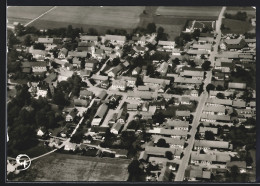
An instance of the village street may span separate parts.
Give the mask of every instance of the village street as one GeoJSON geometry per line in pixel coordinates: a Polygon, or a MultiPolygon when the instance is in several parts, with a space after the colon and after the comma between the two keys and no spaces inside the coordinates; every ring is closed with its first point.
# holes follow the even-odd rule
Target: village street
{"type": "MultiPolygon", "coordinates": [[[[194,143],[195,139],[195,135],[197,131],[197,127],[198,127],[201,115],[205,104],[208,97],[208,93],[206,90],[207,85],[210,83],[211,83],[212,73],[212,69],[211,71],[207,71],[206,79],[204,81],[204,91],[200,96],[200,100],[196,110],[196,113],[192,123],[192,127],[190,131],[190,137],[188,140],[188,145],[185,150],[184,152],[184,156],[180,165],[177,173],[175,179],[175,181],[183,181],[184,177],[185,171],[188,165],[191,153],[194,143]]],[[[209,60],[211,61],[211,65],[214,66],[215,60],[215,56],[218,52],[218,48],[221,37],[221,31],[218,27],[217,30],[217,34],[218,34],[215,40],[216,43],[212,52],[211,52],[209,60]]],[[[222,18],[226,7],[223,7],[219,16],[219,18],[218,20],[220,21],[219,25],[221,25],[222,18]]]]}

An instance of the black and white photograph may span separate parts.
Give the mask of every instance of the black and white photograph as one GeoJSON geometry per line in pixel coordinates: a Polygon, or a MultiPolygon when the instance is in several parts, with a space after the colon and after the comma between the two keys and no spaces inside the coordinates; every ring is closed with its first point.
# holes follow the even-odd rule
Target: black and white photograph
{"type": "Polygon", "coordinates": [[[6,183],[27,182],[147,182],[151,182],[252,183],[256,181],[256,6],[107,6],[6,6],[6,66],[7,70],[6,79],[6,183]]]}

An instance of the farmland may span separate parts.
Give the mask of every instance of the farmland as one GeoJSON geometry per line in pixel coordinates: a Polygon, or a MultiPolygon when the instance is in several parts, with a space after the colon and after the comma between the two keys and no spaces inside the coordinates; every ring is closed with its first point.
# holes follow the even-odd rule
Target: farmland
{"type": "Polygon", "coordinates": [[[33,161],[31,167],[26,171],[21,173],[14,179],[11,181],[126,181],[128,178],[128,174],[127,167],[131,160],[121,159],[104,158],[88,157],[75,155],[54,153],[44,157],[39,160],[33,161]]]}
{"type": "Polygon", "coordinates": [[[252,26],[250,22],[246,21],[243,21],[231,19],[223,19],[223,24],[225,28],[229,28],[227,29],[222,29],[222,33],[225,34],[232,33],[239,34],[243,34],[247,32],[251,31],[256,28],[252,26]]]}
{"type": "MultiPolygon", "coordinates": [[[[101,34],[105,34],[106,30],[111,29],[124,29],[130,32],[138,26],[145,27],[148,23],[153,22],[156,24],[157,28],[161,26],[165,29],[165,32],[169,34],[168,40],[173,40],[183,29],[188,19],[198,19],[203,20],[207,19],[215,20],[220,12],[221,7],[175,7],[137,6],[133,7],[129,6],[106,6],[102,7],[96,6],[74,6],[70,7],[64,6],[60,6],[56,8],[32,23],[31,25],[41,29],[66,27],[69,25],[80,28],[81,26],[86,32],[88,28],[94,28],[101,34]],[[145,9],[146,14],[142,13],[145,9]],[[160,14],[160,16],[156,16],[156,14],[160,14]]],[[[15,21],[25,24],[52,8],[48,6],[36,7],[26,7],[9,7],[7,15],[9,23],[10,25],[15,21]]]]}

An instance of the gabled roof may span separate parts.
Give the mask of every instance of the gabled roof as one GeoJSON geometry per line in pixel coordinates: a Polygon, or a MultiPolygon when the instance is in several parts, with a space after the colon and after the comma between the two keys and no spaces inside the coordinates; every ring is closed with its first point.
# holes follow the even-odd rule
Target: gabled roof
{"type": "Polygon", "coordinates": [[[89,52],[83,51],[83,52],[69,51],[68,56],[76,57],[80,57],[84,58],[87,57],[87,53],[89,52]]]}
{"type": "Polygon", "coordinates": [[[106,33],[105,38],[105,40],[113,40],[122,41],[126,41],[126,37],[125,36],[115,35],[107,35],[106,33]]]}
{"type": "Polygon", "coordinates": [[[185,143],[185,139],[181,139],[175,138],[167,137],[156,135],[152,135],[153,140],[156,145],[159,139],[164,139],[166,142],[167,143],[171,145],[184,145],[185,143]]]}
{"type": "Polygon", "coordinates": [[[101,90],[103,91],[100,91],[96,93],[95,94],[96,97],[100,99],[104,99],[105,98],[107,94],[105,90],[101,90]]]}
{"type": "Polygon", "coordinates": [[[127,104],[127,109],[137,109],[138,108],[138,104],[127,104]]]}
{"type": "Polygon", "coordinates": [[[162,84],[165,83],[167,85],[171,84],[170,83],[170,80],[164,79],[151,78],[148,76],[144,76],[143,78],[143,82],[146,83],[162,84]]]}
{"type": "Polygon", "coordinates": [[[112,126],[111,131],[112,129],[118,131],[122,128],[123,124],[119,123],[116,123],[112,126]]]}
{"type": "Polygon", "coordinates": [[[173,41],[165,41],[159,40],[158,43],[158,45],[167,46],[174,46],[175,44],[175,42],[173,41]]]}
{"type": "Polygon", "coordinates": [[[149,91],[150,90],[149,86],[140,86],[140,85],[137,87],[138,91],[149,91]]]}
{"type": "Polygon", "coordinates": [[[203,111],[216,112],[226,113],[225,112],[226,109],[225,106],[221,105],[219,106],[204,106],[204,107],[203,111]]]}
{"type": "Polygon", "coordinates": [[[203,140],[195,140],[194,145],[195,146],[204,147],[219,148],[228,149],[229,147],[229,142],[225,141],[219,141],[203,140]]]}
{"type": "Polygon", "coordinates": [[[77,106],[82,106],[86,107],[87,106],[89,102],[86,100],[78,99],[74,99],[74,105],[77,106]]]}
{"type": "Polygon", "coordinates": [[[108,106],[104,103],[100,105],[94,117],[95,118],[103,118],[108,109],[108,106]]]}
{"type": "Polygon", "coordinates": [[[246,107],[246,102],[243,100],[233,100],[233,102],[232,106],[235,107],[242,108],[246,107]]]}
{"type": "Polygon", "coordinates": [[[217,120],[226,121],[230,121],[231,119],[232,118],[228,115],[215,115],[202,113],[201,117],[202,119],[217,120]]]}
{"type": "Polygon", "coordinates": [[[38,38],[38,42],[41,43],[48,44],[52,44],[53,42],[53,38],[38,38]]]}
{"type": "Polygon", "coordinates": [[[198,44],[194,44],[193,43],[192,48],[199,49],[211,50],[212,45],[210,44],[206,44],[202,45],[198,44]]]}
{"type": "Polygon", "coordinates": [[[146,146],[145,148],[145,152],[149,155],[154,155],[165,156],[165,153],[168,151],[172,152],[173,155],[180,156],[180,155],[182,151],[180,149],[172,148],[155,147],[152,146],[146,146]]]}
{"type": "Polygon", "coordinates": [[[184,83],[189,84],[200,84],[203,82],[201,81],[203,80],[199,79],[185,78],[180,76],[176,78],[175,77],[174,83],[182,83],[186,84],[184,83]]]}
{"type": "Polygon", "coordinates": [[[247,87],[246,83],[241,83],[229,82],[228,84],[228,88],[239,89],[246,89],[246,85],[247,87]]]}
{"type": "Polygon", "coordinates": [[[206,102],[209,103],[223,105],[230,105],[231,107],[232,103],[232,100],[228,99],[224,99],[212,98],[208,98],[206,102]]]}
{"type": "Polygon", "coordinates": [[[208,54],[208,51],[204,50],[199,50],[189,49],[187,52],[188,54],[201,55],[203,54],[206,55],[208,54]]]}
{"type": "Polygon", "coordinates": [[[188,121],[176,120],[168,120],[167,122],[163,124],[163,125],[171,127],[188,127],[189,126],[189,122],[188,121]]]}
{"type": "Polygon", "coordinates": [[[98,36],[82,35],[80,37],[81,40],[88,41],[98,41],[98,36]]]}
{"type": "Polygon", "coordinates": [[[136,77],[124,76],[120,76],[116,78],[118,79],[128,81],[135,81],[138,79],[136,77]]]}
{"type": "Polygon", "coordinates": [[[204,77],[204,71],[197,71],[187,70],[183,70],[185,71],[181,72],[181,76],[187,76],[200,77],[204,77]]]}
{"type": "Polygon", "coordinates": [[[81,90],[79,94],[81,96],[92,96],[95,94],[93,92],[86,90],[81,90]]]}
{"type": "Polygon", "coordinates": [[[93,74],[91,78],[95,80],[103,81],[108,80],[108,76],[104,76],[95,74],[93,74]]]}

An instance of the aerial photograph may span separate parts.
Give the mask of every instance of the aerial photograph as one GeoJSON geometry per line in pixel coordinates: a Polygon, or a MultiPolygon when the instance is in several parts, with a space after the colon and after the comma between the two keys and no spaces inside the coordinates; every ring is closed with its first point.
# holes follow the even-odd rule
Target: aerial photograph
{"type": "Polygon", "coordinates": [[[157,182],[256,182],[256,7],[248,6],[7,6],[6,10],[7,48],[6,46],[7,86],[6,103],[7,109],[6,136],[6,182],[157,182]]]}

